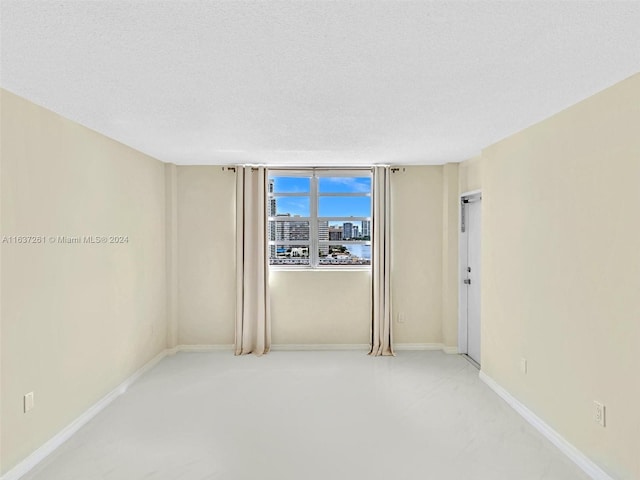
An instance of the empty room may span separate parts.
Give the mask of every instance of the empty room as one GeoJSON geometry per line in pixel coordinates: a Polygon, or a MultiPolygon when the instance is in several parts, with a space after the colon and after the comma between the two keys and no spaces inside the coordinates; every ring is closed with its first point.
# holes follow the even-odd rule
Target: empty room
{"type": "Polygon", "coordinates": [[[0,480],[292,480],[421,478],[439,480],[640,480],[640,1],[364,1],[0,0],[0,480]]]}

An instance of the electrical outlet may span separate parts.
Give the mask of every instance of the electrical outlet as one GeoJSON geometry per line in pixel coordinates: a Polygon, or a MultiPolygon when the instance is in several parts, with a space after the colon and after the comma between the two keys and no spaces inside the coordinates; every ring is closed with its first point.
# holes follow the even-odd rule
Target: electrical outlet
{"type": "Polygon", "coordinates": [[[521,373],[526,374],[527,372],[527,359],[525,358],[521,358],[520,361],[520,367],[521,373]]]}
{"type": "Polygon", "coordinates": [[[606,412],[605,405],[599,402],[595,401],[594,402],[594,421],[599,424],[603,427],[605,427],[605,420],[606,412]]]}
{"type": "Polygon", "coordinates": [[[400,323],[405,323],[405,316],[403,312],[399,312],[397,316],[397,322],[400,323]]]}
{"type": "Polygon", "coordinates": [[[34,404],[34,392],[30,392],[24,395],[24,413],[26,413],[33,409],[35,405],[34,404]]]}

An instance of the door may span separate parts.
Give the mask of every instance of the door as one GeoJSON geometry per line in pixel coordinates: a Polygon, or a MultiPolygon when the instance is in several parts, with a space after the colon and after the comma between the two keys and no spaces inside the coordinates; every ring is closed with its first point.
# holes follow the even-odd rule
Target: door
{"type": "Polygon", "coordinates": [[[466,250],[466,269],[463,288],[466,288],[466,351],[468,356],[477,363],[481,364],[481,301],[480,297],[481,277],[481,262],[481,196],[469,197],[464,205],[465,210],[466,250]]]}

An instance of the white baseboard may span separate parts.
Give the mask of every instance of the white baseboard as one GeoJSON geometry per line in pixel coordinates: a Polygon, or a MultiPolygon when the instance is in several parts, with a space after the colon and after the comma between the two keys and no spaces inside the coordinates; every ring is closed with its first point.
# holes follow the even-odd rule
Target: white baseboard
{"type": "Polygon", "coordinates": [[[174,354],[178,352],[199,352],[222,351],[233,351],[234,347],[232,344],[213,344],[211,345],[179,345],[169,350],[170,354],[174,354]]]}
{"type": "Polygon", "coordinates": [[[409,350],[414,350],[429,351],[440,350],[448,354],[458,354],[458,349],[454,346],[446,346],[441,343],[397,343],[393,345],[394,350],[398,351],[409,350]]]}
{"type": "Polygon", "coordinates": [[[393,349],[397,351],[412,351],[417,350],[426,351],[441,350],[443,349],[443,345],[439,343],[393,343],[393,349]]]}
{"type": "Polygon", "coordinates": [[[31,470],[61,445],[105,408],[121,395],[139,378],[146,372],[152,368],[167,355],[167,350],[163,350],[124,381],[113,390],[106,395],[58,433],[18,464],[2,476],[0,480],[17,480],[31,470]]]}
{"type": "MultiPolygon", "coordinates": [[[[368,350],[370,345],[364,344],[272,344],[269,351],[316,351],[339,350],[368,350]]],[[[234,347],[232,344],[216,344],[212,345],[180,345],[170,349],[170,353],[185,352],[201,352],[224,351],[233,351],[234,347]]]]}
{"type": "Polygon", "coordinates": [[[486,384],[510,406],[569,458],[594,480],[614,480],[613,478],[557,432],[523,404],[512,396],[509,392],[502,387],[494,380],[481,370],[478,377],[486,384]]]}
{"type": "MultiPolygon", "coordinates": [[[[270,351],[320,351],[343,350],[369,350],[371,345],[365,344],[272,344],[270,351]]],[[[424,351],[441,350],[448,354],[458,354],[458,349],[454,346],[446,346],[440,343],[399,343],[394,345],[394,350],[420,350],[424,351]]],[[[168,350],[168,354],[174,354],[178,352],[198,352],[221,351],[228,351],[233,350],[233,344],[213,344],[211,345],[180,345],[168,350]]]]}
{"type": "MultiPolygon", "coordinates": [[[[271,351],[315,351],[338,350],[350,350],[367,351],[371,348],[369,344],[276,344],[271,346],[271,351]]],[[[393,349],[397,351],[408,351],[412,350],[429,351],[441,350],[448,354],[457,354],[457,347],[451,347],[438,343],[399,343],[393,345],[393,349]]]]}
{"type": "Polygon", "coordinates": [[[271,351],[319,351],[342,350],[349,350],[368,351],[370,347],[368,344],[275,344],[271,346],[271,351]]]}

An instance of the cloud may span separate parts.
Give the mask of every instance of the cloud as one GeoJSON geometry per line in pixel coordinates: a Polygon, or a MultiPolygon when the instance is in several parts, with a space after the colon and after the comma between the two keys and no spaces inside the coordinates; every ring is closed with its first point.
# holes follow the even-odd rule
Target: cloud
{"type": "Polygon", "coordinates": [[[309,202],[299,199],[292,198],[280,197],[277,203],[277,214],[281,215],[288,213],[292,215],[307,216],[309,215],[309,202]]]}
{"type": "Polygon", "coordinates": [[[331,183],[342,185],[346,186],[351,191],[355,193],[368,193],[371,189],[369,181],[364,181],[359,179],[355,177],[327,177],[327,180],[331,183]]]}
{"type": "Polygon", "coordinates": [[[309,192],[309,177],[296,177],[276,176],[274,177],[270,177],[270,181],[274,181],[276,190],[276,192],[299,193],[305,193],[309,192]]]}

